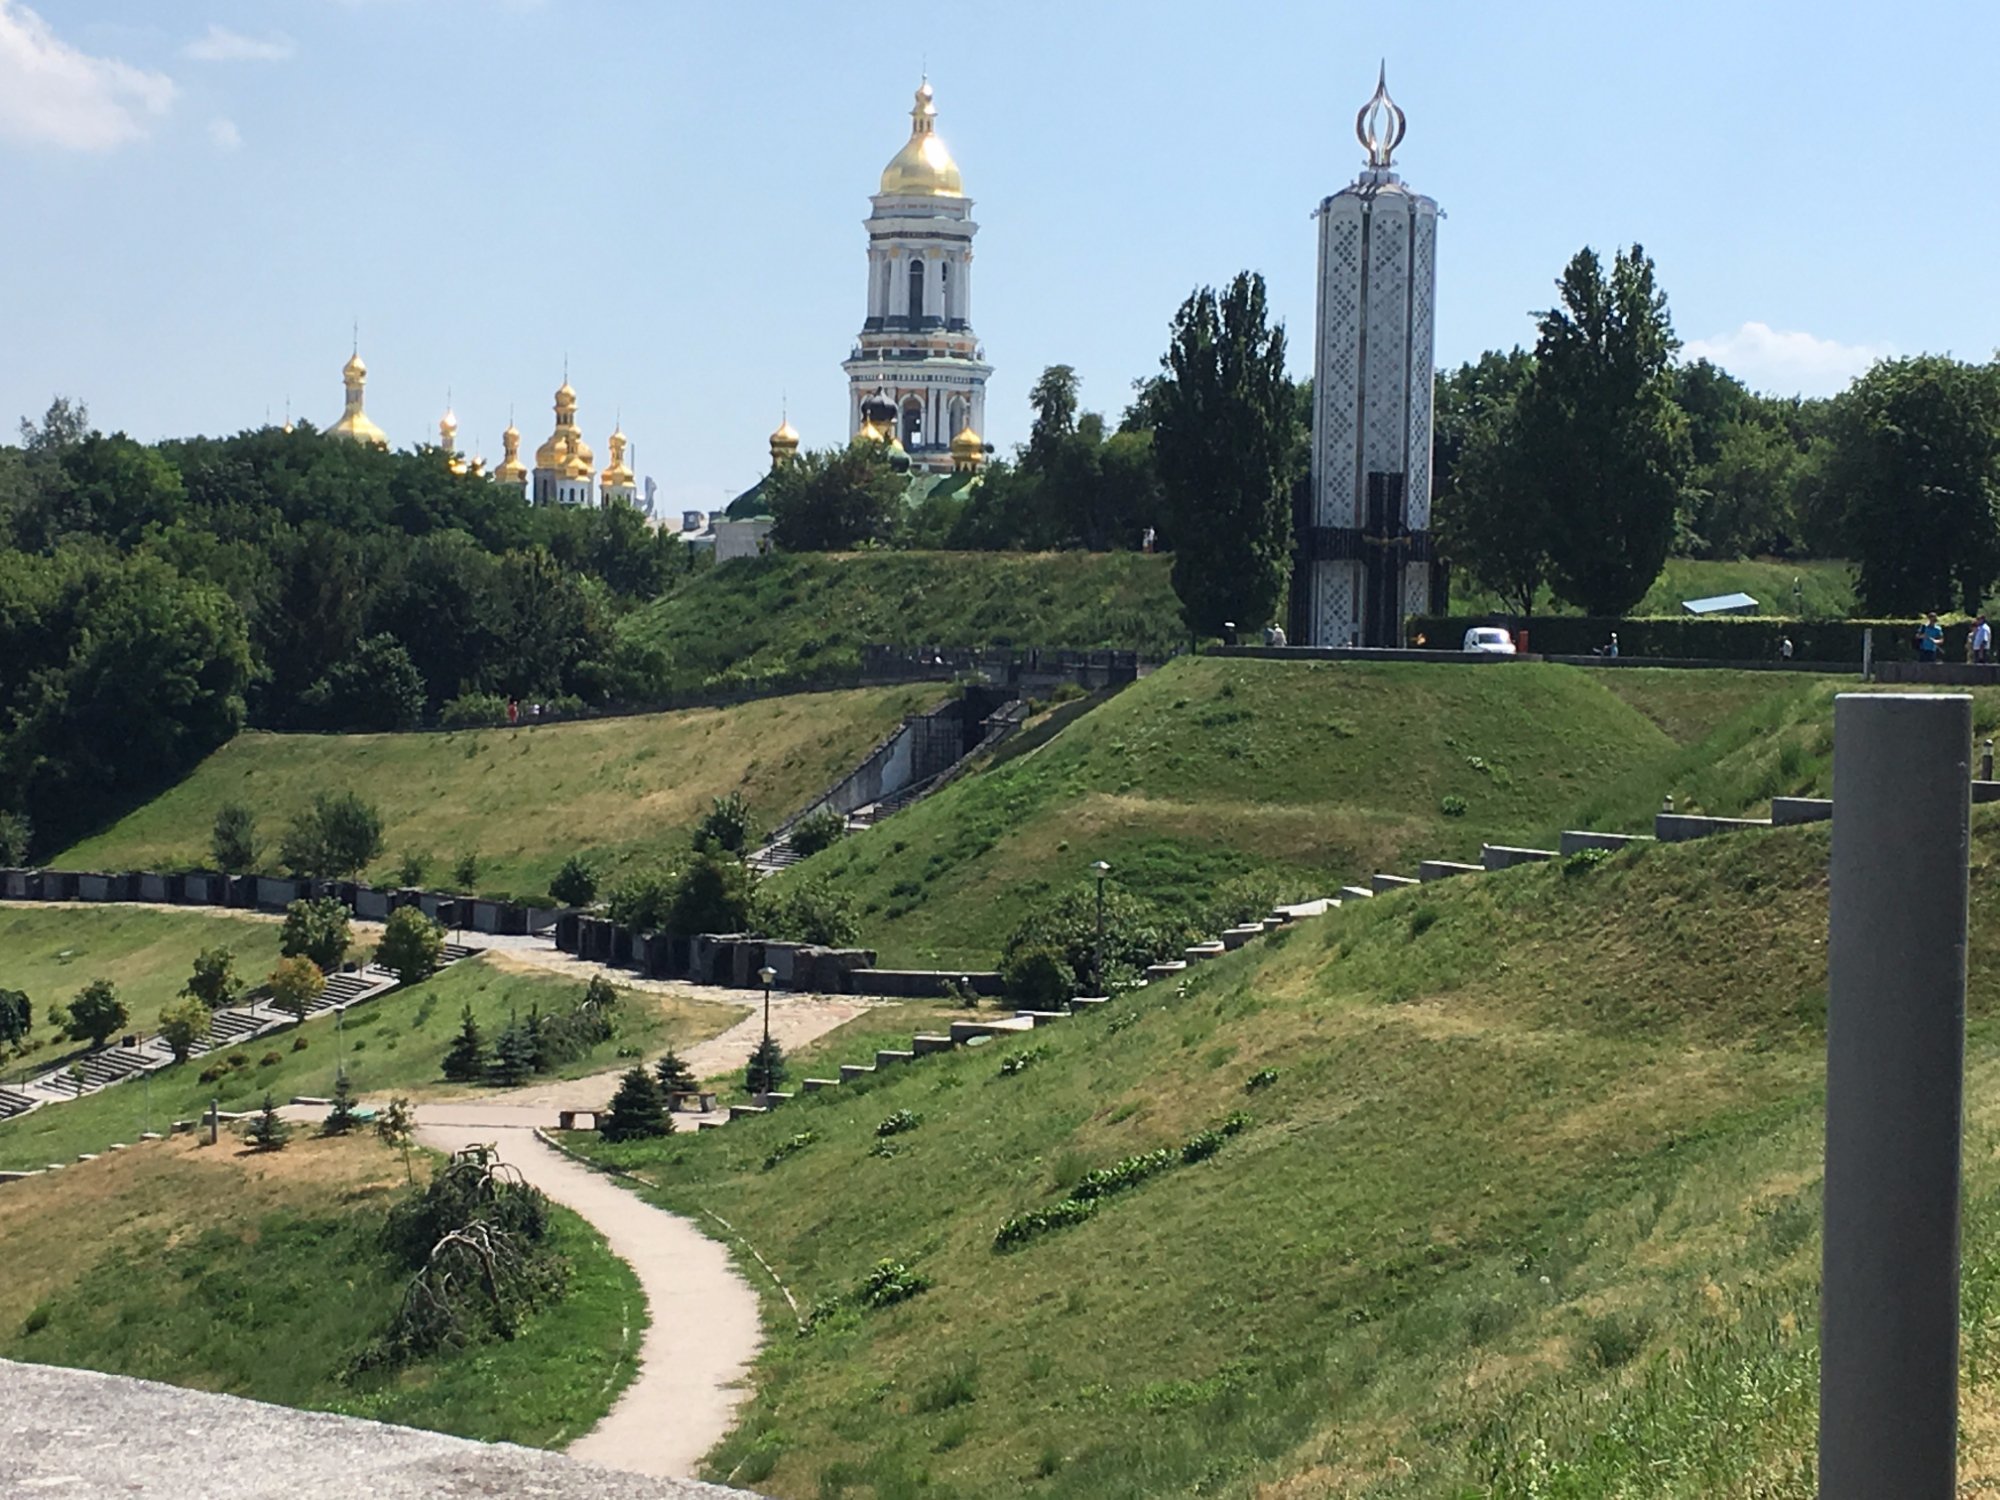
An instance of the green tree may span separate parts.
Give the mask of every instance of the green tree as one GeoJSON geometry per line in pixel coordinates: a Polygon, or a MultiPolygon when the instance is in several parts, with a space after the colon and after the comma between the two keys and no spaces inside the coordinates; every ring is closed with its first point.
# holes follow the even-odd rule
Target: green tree
{"type": "Polygon", "coordinates": [[[1511,611],[1530,616],[1549,571],[1550,501],[1537,473],[1523,459],[1518,430],[1518,398],[1533,373],[1533,361],[1518,348],[1505,356],[1492,352],[1437,381],[1438,422],[1434,466],[1434,522],[1443,554],[1481,587],[1497,595],[1511,611]]]}
{"type": "MultiPolygon", "coordinates": [[[[1022,955],[1040,951],[1057,956],[1079,983],[1096,980],[1098,920],[1097,896],[1092,886],[1079,884],[1064,890],[1034,906],[1005,941],[1002,953],[1002,973],[1022,955]]],[[[1148,965],[1178,956],[1194,935],[1188,925],[1157,905],[1112,886],[1105,888],[1103,899],[1103,978],[1106,983],[1139,977],[1148,965]]]]}
{"type": "Polygon", "coordinates": [[[754,1095],[777,1091],[787,1076],[787,1066],[782,1046],[775,1037],[768,1037],[761,1040],[750,1056],[745,1070],[745,1088],[754,1095]]]}
{"type": "Polygon", "coordinates": [[[64,1024],[65,1034],[73,1041],[87,1041],[94,1047],[102,1047],[108,1038],[128,1024],[129,1014],[111,982],[100,978],[89,983],[73,998],[67,1009],[64,1024]]]}
{"type": "Polygon", "coordinates": [[[402,985],[415,984],[435,973],[442,955],[443,929],[417,906],[404,906],[391,913],[375,953],[375,963],[395,973],[402,985]]]}
{"type": "Polygon", "coordinates": [[[273,1005],[302,1022],[310,1005],[324,993],[326,983],[324,974],[312,960],[303,956],[291,956],[280,959],[267,980],[273,1005]]]}
{"type": "Polygon", "coordinates": [[[212,1012],[208,1004],[194,994],[184,994],[180,999],[163,1008],[158,1017],[159,1034],[169,1047],[177,1064],[186,1062],[194,1049],[208,1034],[212,1021],[212,1012]]]}
{"type": "Polygon", "coordinates": [[[358,642],[351,653],[301,695],[300,704],[316,727],[352,731],[377,732],[414,730],[422,721],[428,698],[425,682],[405,646],[393,635],[379,634],[358,642]]]}
{"type": "Polygon", "coordinates": [[[742,932],[748,926],[753,888],[751,876],[739,859],[715,853],[696,854],[680,874],[673,900],[663,920],[668,931],[685,934],[742,932]]]}
{"type": "Polygon", "coordinates": [[[607,1109],[598,1119],[598,1130],[604,1140],[613,1142],[660,1137],[671,1133],[672,1128],[658,1084],[643,1066],[634,1066],[623,1075],[618,1088],[607,1109]]]}
{"type": "Polygon", "coordinates": [[[280,859],[297,876],[335,880],[356,874],[381,854],[384,846],[382,819],[378,810],[357,793],[317,793],[311,806],[297,814],[281,840],[280,859]]]}
{"type": "Polygon", "coordinates": [[[907,475],[896,468],[882,444],[859,439],[842,449],[805,451],[773,472],[766,484],[766,498],[773,520],[771,541],[788,551],[839,551],[889,539],[908,486],[907,475]]]}
{"type": "Polygon", "coordinates": [[[496,1038],[487,1070],[488,1081],[499,1087],[514,1087],[526,1082],[536,1071],[536,1041],[532,1027],[512,1016],[496,1038]]]}
{"type": "Polygon", "coordinates": [[[344,1068],[337,1071],[331,1098],[331,1108],[322,1125],[322,1133],[326,1135],[345,1135],[358,1121],[355,1092],[344,1068]]]}
{"type": "Polygon", "coordinates": [[[181,993],[197,998],[212,1009],[230,1004],[240,986],[235,970],[233,949],[219,946],[201,950],[196,957],[191,974],[181,993]]]}
{"type": "Polygon", "coordinates": [[[281,931],[280,951],[285,957],[303,956],[324,972],[333,972],[343,963],[352,940],[352,928],[348,910],[337,900],[329,896],[315,899],[294,901],[288,905],[281,931]]]}
{"type": "Polygon", "coordinates": [[[241,803],[229,802],[222,805],[217,811],[211,834],[211,857],[217,870],[227,873],[243,873],[255,868],[259,851],[255,827],[255,814],[241,803]]]}
{"type": "Polygon", "coordinates": [[[0,989],[0,1044],[12,1044],[20,1042],[27,1036],[32,1024],[32,1007],[29,997],[24,991],[0,989]]]}
{"type": "Polygon", "coordinates": [[[413,1170],[410,1159],[410,1149],[414,1134],[413,1114],[408,1099],[398,1096],[392,1098],[376,1119],[377,1137],[393,1149],[400,1150],[405,1161],[407,1178],[413,1183],[413,1170]]]}
{"type": "Polygon", "coordinates": [[[32,822],[24,813],[0,810],[0,867],[23,867],[29,862],[32,842],[32,822]]]}
{"type": "Polygon", "coordinates": [[[474,1082],[483,1077],[488,1065],[488,1054],[483,1034],[471,1007],[468,1003],[463,1009],[460,1028],[442,1062],[443,1077],[458,1082],[474,1082]]]}
{"type": "Polygon", "coordinates": [[[797,819],[790,830],[789,841],[791,848],[802,858],[808,858],[828,848],[845,836],[847,830],[845,816],[830,806],[822,806],[797,819]]]}
{"type": "Polygon", "coordinates": [[[713,797],[710,808],[697,823],[693,841],[695,849],[722,851],[740,856],[748,852],[758,835],[757,825],[741,793],[734,790],[725,796],[713,797]]]}
{"type": "Polygon", "coordinates": [[[675,1094],[693,1092],[698,1089],[698,1082],[691,1068],[673,1049],[669,1048],[655,1064],[655,1077],[662,1092],[670,1097],[675,1094]]]}
{"type": "Polygon", "coordinates": [[[595,870],[581,855],[573,853],[568,856],[550,884],[550,895],[558,904],[568,907],[588,907],[595,898],[598,886],[595,870]]]}
{"type": "Polygon", "coordinates": [[[1080,381],[1073,367],[1065,363],[1045,368],[1030,391],[1029,404],[1034,413],[1026,455],[1027,463],[1047,473],[1061,447],[1076,433],[1079,407],[1080,381]]]}
{"type": "Polygon", "coordinates": [[[1935,354],[1880,362],[1833,402],[1823,482],[1848,552],[1858,565],[1858,591],[1864,608],[1877,615],[1909,615],[1956,606],[1974,614],[2000,577],[2000,362],[1974,365],[1935,354]]]}
{"type": "Polygon", "coordinates": [[[1690,459],[1686,420],[1676,403],[1670,361],[1678,345],[1651,259],[1638,244],[1616,253],[1608,279],[1595,252],[1586,247],[1574,256],[1557,282],[1561,304],[1541,315],[1533,375],[1516,403],[1512,459],[1534,475],[1545,497],[1550,581],[1558,596],[1595,615],[1620,615],[1636,604],[1657,577],[1673,543],[1676,512],[1690,459]]]}
{"type": "Polygon", "coordinates": [[[473,893],[476,888],[479,872],[479,860],[476,851],[468,850],[461,853],[454,864],[454,878],[456,889],[464,893],[473,893]]]}
{"type": "Polygon", "coordinates": [[[273,1094],[267,1091],[264,1096],[259,1115],[250,1127],[247,1138],[256,1150],[263,1151],[282,1150],[290,1138],[290,1126],[278,1115],[273,1094]]]}
{"type": "Polygon", "coordinates": [[[822,878],[795,876],[755,890],[750,925],[764,936],[784,941],[840,947],[853,946],[860,938],[860,914],[853,896],[822,878]]]}
{"type": "Polygon", "coordinates": [[[1291,490],[1299,448],[1297,403],[1284,371],[1284,328],[1268,324],[1263,277],[1241,272],[1220,294],[1207,286],[1190,295],[1173,320],[1171,344],[1162,361],[1165,377],[1154,394],[1154,447],[1174,552],[1173,583],[1191,630],[1217,634],[1226,620],[1254,626],[1277,617],[1291,553],[1291,490]]]}

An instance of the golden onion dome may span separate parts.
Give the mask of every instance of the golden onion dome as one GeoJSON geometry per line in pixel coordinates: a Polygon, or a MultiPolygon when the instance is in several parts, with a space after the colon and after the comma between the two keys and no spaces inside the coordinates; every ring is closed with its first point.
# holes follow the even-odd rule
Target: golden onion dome
{"type": "Polygon", "coordinates": [[[885,441],[887,434],[872,421],[865,420],[855,436],[855,441],[881,442],[885,441]]]}
{"type": "Polygon", "coordinates": [[[977,432],[967,426],[954,437],[950,445],[950,452],[954,468],[962,470],[976,469],[983,461],[985,456],[983,440],[977,432]]]}
{"type": "Polygon", "coordinates": [[[628,439],[622,430],[615,430],[609,441],[610,456],[606,467],[599,477],[601,485],[607,488],[635,486],[636,476],[627,458],[628,439]]]}
{"type": "Polygon", "coordinates": [[[880,194],[896,196],[964,196],[961,174],[947,147],[935,131],[936,110],[932,90],[926,79],[918,89],[912,111],[912,133],[908,142],[883,171],[880,186],[880,194]]]}
{"type": "Polygon", "coordinates": [[[358,383],[366,379],[367,367],[356,351],[343,368],[343,380],[348,383],[358,383]]]}

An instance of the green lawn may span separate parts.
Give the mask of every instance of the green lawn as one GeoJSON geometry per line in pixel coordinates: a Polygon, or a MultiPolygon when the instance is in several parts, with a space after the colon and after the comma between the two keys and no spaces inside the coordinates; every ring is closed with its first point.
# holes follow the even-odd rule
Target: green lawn
{"type": "Polygon", "coordinates": [[[781,554],[734,561],[696,574],[623,620],[619,627],[629,638],[669,653],[668,686],[675,690],[779,681],[856,668],[863,645],[1009,646],[1136,649],[1158,658],[1185,643],[1185,632],[1170,581],[1171,558],[1130,553],[983,553],[884,552],[853,554],[781,554]]]}
{"type": "MultiPolygon", "coordinates": [[[[495,969],[487,959],[463,961],[422,984],[356,1006],[337,1031],[332,1016],[320,1017],[221,1055],[221,1062],[242,1058],[221,1079],[204,1085],[198,1075],[219,1060],[212,1055],[9,1121],[0,1123],[0,1169],[29,1168],[103,1150],[114,1141],[133,1142],[144,1129],[164,1132],[175,1119],[196,1119],[215,1097],[226,1112],[255,1109],[267,1091],[282,1102],[294,1096],[328,1097],[342,1056],[356,1091],[367,1096],[459,1097],[480,1092],[479,1086],[446,1083],[438,1067],[468,1004],[489,1039],[514,1016],[538,1005],[546,1012],[568,1009],[581,994],[581,985],[544,974],[495,969]]],[[[624,991],[616,1036],[561,1071],[572,1078],[619,1067],[621,1050],[635,1049],[649,1057],[671,1045],[682,1049],[721,1031],[745,1014],[745,1009],[641,991],[624,991]]]]}
{"type": "MultiPolygon", "coordinates": [[[[1812,1495],[1827,829],[1818,827],[1635,850],[1594,866],[1549,865],[1411,890],[1359,904],[1113,1004],[1109,1012],[890,1071],[859,1095],[836,1089],[722,1131],[587,1151],[650,1177],[664,1206],[719,1213],[818,1318],[803,1338],[774,1294],[754,1405],[711,1461],[711,1474],[778,1496],[1349,1496],[1356,1500],[1603,1495],[1805,1500],[1812,1495]],[[1214,1156],[1100,1201],[1092,1218],[1000,1253],[994,1233],[1008,1217],[1055,1204],[1091,1169],[1187,1139],[1241,1109],[1252,1121],[1214,1156]],[[865,1308],[854,1293],[883,1257],[905,1262],[930,1288],[893,1306],[865,1308]],[[879,1124],[905,1109],[920,1122],[882,1145],[879,1124]],[[773,1146],[809,1130],[812,1143],[766,1167],[773,1146]],[[1009,1077],[1000,1062],[1032,1049],[1037,1060],[1009,1077]]],[[[1967,1411],[1990,1412],[2000,1264],[2000,896],[1987,876],[2000,860],[2000,824],[1982,814],[1975,837],[1966,1252],[1967,1411]]],[[[2000,1450],[1992,1422],[1967,1418],[1966,1473],[1990,1473],[2000,1450]]]]}
{"type": "Polygon", "coordinates": [[[171,913],[114,905],[66,908],[0,903],[0,989],[24,990],[30,997],[34,1026],[23,1047],[0,1051],[5,1077],[45,1071],[80,1051],[47,1025],[47,1013],[99,977],[112,981],[130,1013],[132,1031],[151,1033],[160,1009],[175,999],[192,971],[194,958],[203,948],[226,946],[235,953],[237,971],[247,983],[262,980],[278,959],[279,926],[268,919],[242,913],[198,910],[171,913]]]}
{"type": "Polygon", "coordinates": [[[402,1277],[379,1242],[385,1211],[406,1188],[403,1160],[365,1133],[340,1140],[297,1139],[279,1154],[250,1154],[231,1144],[205,1149],[185,1140],[152,1144],[75,1169],[7,1186],[0,1241],[9,1274],[0,1280],[0,1357],[107,1371],[300,1407],[338,1411],[485,1440],[558,1447],[596,1423],[631,1377],[648,1312],[634,1276],[582,1219],[557,1209],[559,1243],[571,1266],[571,1291],[564,1301],[531,1317],[519,1337],[458,1352],[393,1373],[349,1374],[349,1365],[386,1326],[401,1296],[402,1277]]]}
{"type": "MultiPolygon", "coordinates": [[[[1709,561],[1670,557],[1657,580],[1630,614],[1637,617],[1681,615],[1683,601],[1745,591],[1757,599],[1763,615],[1822,619],[1847,617],[1856,611],[1853,565],[1841,560],[1759,560],[1709,561]]],[[[1454,575],[1450,614],[1475,614],[1502,611],[1498,599],[1454,575]]],[[[1581,614],[1575,607],[1560,604],[1545,589],[1535,605],[1538,614],[1581,614]]]]}
{"type": "Polygon", "coordinates": [[[225,801],[243,802],[257,814],[266,867],[276,870],[277,842],[286,822],[322,790],[356,790],[380,808],[386,826],[386,852],[367,874],[392,885],[405,856],[427,856],[429,884],[448,887],[459,856],[475,855],[481,893],[540,896],[569,853],[594,853],[605,868],[681,846],[712,797],[739,790],[766,827],[792,814],[852,767],[906,716],[938,700],[940,688],[922,685],[765,699],[732,707],[520,728],[402,735],[241,735],[206,760],[181,784],[50,862],[69,869],[206,868],[214,813],[225,801]]]}

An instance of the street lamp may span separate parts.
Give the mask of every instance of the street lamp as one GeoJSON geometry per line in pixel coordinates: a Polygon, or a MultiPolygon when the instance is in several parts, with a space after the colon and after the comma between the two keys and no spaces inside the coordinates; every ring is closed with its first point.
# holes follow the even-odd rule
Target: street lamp
{"type": "Polygon", "coordinates": [[[1111,869],[1107,862],[1099,860],[1090,867],[1096,881],[1096,934],[1093,952],[1093,984],[1098,995],[1104,993],[1104,974],[1102,958],[1104,941],[1105,916],[1104,909],[1104,882],[1111,869]]]}
{"type": "Polygon", "coordinates": [[[763,1025],[763,1045],[760,1053],[759,1076],[762,1087],[759,1092],[769,1093],[771,1089],[770,1026],[769,1027],[771,988],[777,972],[767,964],[758,971],[764,992],[763,1025]]]}

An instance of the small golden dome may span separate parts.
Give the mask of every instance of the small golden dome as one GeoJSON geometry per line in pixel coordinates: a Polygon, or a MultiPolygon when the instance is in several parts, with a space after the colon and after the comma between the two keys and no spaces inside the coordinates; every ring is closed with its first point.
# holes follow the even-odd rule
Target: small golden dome
{"type": "Polygon", "coordinates": [[[950,454],[955,470],[968,471],[977,469],[984,462],[985,452],[983,440],[977,432],[967,426],[954,437],[950,445],[950,454]]]}
{"type": "Polygon", "coordinates": [[[599,477],[601,486],[607,489],[617,487],[635,487],[636,476],[627,458],[628,439],[622,430],[615,430],[609,440],[610,455],[608,464],[599,477]]]}
{"type": "Polygon", "coordinates": [[[366,381],[367,367],[356,351],[342,369],[344,382],[355,383],[366,381]]]}
{"type": "Polygon", "coordinates": [[[871,421],[865,420],[855,435],[855,441],[884,442],[887,436],[884,430],[871,421]]]}
{"type": "Polygon", "coordinates": [[[964,196],[961,174],[947,147],[935,131],[936,110],[931,88],[926,79],[917,91],[912,112],[912,133],[909,141],[884,169],[880,184],[880,194],[898,196],[964,196]]]}
{"type": "Polygon", "coordinates": [[[459,425],[454,412],[448,407],[440,420],[439,425],[440,434],[448,440],[455,437],[459,425]]]}
{"type": "Polygon", "coordinates": [[[774,449],[781,447],[796,449],[800,443],[800,435],[787,421],[781,422],[781,426],[772,433],[769,442],[774,449]]]}
{"type": "Polygon", "coordinates": [[[554,400],[556,409],[559,414],[566,410],[574,412],[577,402],[577,394],[573,387],[566,380],[555,394],[554,400]]]}

